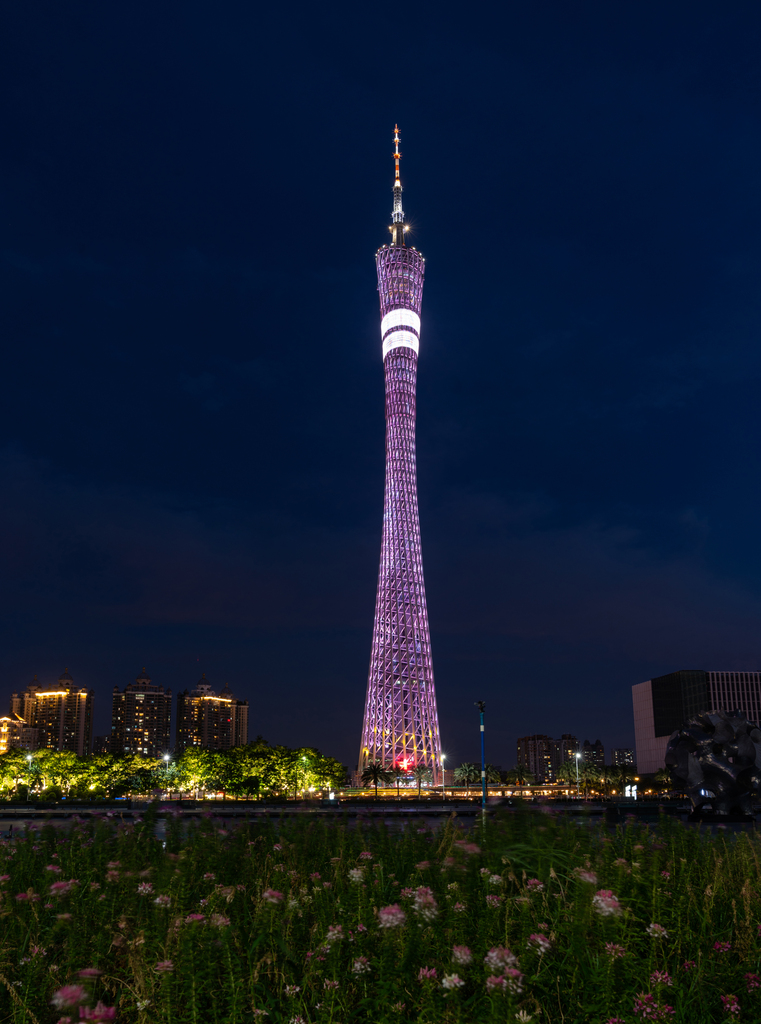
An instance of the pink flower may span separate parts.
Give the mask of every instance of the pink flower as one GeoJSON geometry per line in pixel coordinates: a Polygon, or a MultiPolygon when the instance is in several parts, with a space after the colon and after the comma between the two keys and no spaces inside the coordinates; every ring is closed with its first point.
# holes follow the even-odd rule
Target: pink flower
{"type": "Polygon", "coordinates": [[[528,890],[533,891],[544,891],[544,884],[540,880],[536,878],[532,878],[527,881],[526,886],[528,890]]]}
{"type": "Polygon", "coordinates": [[[744,978],[748,992],[761,987],[761,979],[758,975],[751,973],[745,973],[744,978]]]}
{"type": "Polygon", "coordinates": [[[109,869],[115,869],[121,867],[121,861],[114,860],[107,863],[106,867],[109,869]]]}
{"type": "Polygon", "coordinates": [[[437,972],[436,968],[421,967],[418,974],[418,981],[433,980],[437,978],[437,972]]]}
{"type": "Polygon", "coordinates": [[[324,984],[324,990],[334,990],[339,988],[339,982],[336,980],[325,979],[324,984]]]}
{"type": "Polygon", "coordinates": [[[623,957],[625,954],[625,948],[621,945],[610,942],[605,942],[605,950],[608,956],[614,959],[623,957]]]}
{"type": "Polygon", "coordinates": [[[454,945],[452,952],[452,961],[461,966],[467,966],[472,960],[472,955],[471,951],[467,946],[461,945],[454,945]]]}
{"type": "Polygon", "coordinates": [[[650,977],[650,983],[655,986],[659,985],[672,986],[673,982],[667,971],[654,971],[650,977]]]}
{"type": "Polygon", "coordinates": [[[9,880],[10,880],[10,875],[6,874],[2,875],[0,875],[0,883],[3,883],[9,880]]]}
{"type": "Polygon", "coordinates": [[[544,935],[540,933],[534,933],[529,936],[528,941],[528,946],[536,949],[540,955],[550,951],[552,947],[550,940],[544,935]]]}
{"type": "Polygon", "coordinates": [[[695,961],[688,960],[683,963],[682,967],[684,971],[689,971],[695,968],[696,964],[695,961]]]}
{"type": "Polygon", "coordinates": [[[359,854],[359,859],[368,860],[373,860],[373,854],[369,851],[364,851],[359,854]]]}
{"type": "Polygon", "coordinates": [[[169,960],[157,962],[155,970],[160,973],[169,973],[173,972],[174,968],[173,961],[169,960]]]}
{"type": "Polygon", "coordinates": [[[715,941],[713,949],[719,952],[728,952],[731,948],[731,944],[727,941],[725,942],[715,941]]]}
{"type": "Polygon", "coordinates": [[[657,923],[651,923],[647,929],[648,934],[653,938],[662,939],[668,938],[668,934],[665,928],[661,925],[657,923]]]}
{"type": "Polygon", "coordinates": [[[203,923],[205,920],[205,916],[201,914],[193,913],[185,917],[185,923],[191,924],[194,923],[203,923]]]}
{"type": "Polygon", "coordinates": [[[327,935],[325,941],[327,946],[329,946],[334,942],[341,940],[344,938],[342,925],[332,925],[328,927],[327,935]]]}
{"type": "Polygon", "coordinates": [[[145,895],[149,895],[153,893],[153,887],[152,883],[148,882],[143,882],[138,885],[137,890],[138,894],[145,895]]]}
{"type": "Polygon", "coordinates": [[[118,881],[120,876],[118,870],[110,870],[106,872],[106,880],[110,882],[118,881]]]}
{"type": "MultiPolygon", "coordinates": [[[[466,911],[466,905],[458,901],[453,905],[453,911],[460,913],[466,911]]],[[[487,903],[489,899],[487,896],[487,903]]]]}
{"type": "Polygon", "coordinates": [[[153,901],[155,905],[166,907],[170,906],[171,902],[171,897],[167,895],[159,895],[153,901]]]}
{"type": "Polygon", "coordinates": [[[438,913],[438,907],[434,896],[430,888],[421,886],[416,889],[414,901],[414,912],[428,922],[435,919],[438,913]]]}
{"type": "Polygon", "coordinates": [[[322,878],[319,872],[315,872],[310,874],[310,879],[314,881],[318,881],[322,878]]]}
{"type": "Polygon", "coordinates": [[[210,918],[210,924],[214,927],[220,928],[230,926],[230,918],[220,913],[213,913],[210,918]]]}
{"type": "Polygon", "coordinates": [[[404,912],[397,903],[378,910],[379,928],[390,929],[405,925],[406,916],[404,912]]]}
{"type": "Polygon", "coordinates": [[[370,963],[367,957],[362,956],[354,960],[352,967],[352,973],[359,974],[366,973],[371,970],[370,963]]]}
{"type": "Polygon", "coordinates": [[[213,881],[217,878],[216,877],[215,873],[211,872],[208,872],[203,875],[203,879],[209,881],[213,881]]]}
{"type": "Polygon", "coordinates": [[[610,890],[600,889],[593,898],[593,905],[595,910],[602,916],[619,916],[622,912],[622,908],[618,900],[610,890]]]}
{"type": "Polygon", "coordinates": [[[277,843],[273,845],[273,850],[277,851],[281,851],[283,846],[279,843],[277,843]]]}
{"type": "Polygon", "coordinates": [[[670,879],[670,872],[666,870],[662,870],[661,872],[661,876],[666,879],[670,879]]]}
{"type": "Polygon", "coordinates": [[[487,978],[486,983],[487,993],[498,992],[504,993],[508,991],[514,994],[519,994],[523,992],[522,983],[523,976],[520,971],[514,968],[507,968],[501,976],[491,976],[487,978]]]}
{"type": "Polygon", "coordinates": [[[739,1016],[740,1012],[740,1006],[737,997],[734,995],[721,996],[722,1007],[724,1012],[733,1016],[739,1016]]]}
{"type": "Polygon", "coordinates": [[[62,868],[58,865],[52,864],[46,866],[45,870],[56,874],[60,874],[62,872],[62,868]]]}
{"type": "Polygon", "coordinates": [[[430,868],[430,861],[424,860],[419,862],[415,865],[416,869],[421,870],[421,871],[430,868]]]}
{"type": "Polygon", "coordinates": [[[96,968],[86,968],[78,971],[78,977],[82,979],[95,978],[99,977],[103,972],[96,968]]]}
{"type": "Polygon", "coordinates": [[[475,855],[481,853],[481,849],[477,844],[470,842],[461,840],[457,840],[453,845],[461,851],[468,855],[475,855]]]}
{"type": "Polygon", "coordinates": [[[89,998],[86,989],[80,985],[70,985],[63,987],[55,992],[51,1000],[52,1005],[57,1009],[64,1009],[73,1007],[86,1002],[89,998]]]}
{"type": "Polygon", "coordinates": [[[646,1019],[658,1022],[663,1022],[674,1016],[675,1012],[673,1008],[666,1004],[659,1004],[651,994],[641,993],[635,999],[633,1009],[636,1016],[646,1019]]]}
{"type": "Polygon", "coordinates": [[[65,895],[69,893],[74,886],[79,883],[75,880],[71,880],[69,881],[62,881],[53,883],[50,887],[50,891],[51,895],[65,895]]]}
{"type": "Polygon", "coordinates": [[[504,897],[500,895],[490,894],[485,897],[487,906],[494,908],[498,908],[503,900],[504,897]]]}
{"type": "Polygon", "coordinates": [[[574,872],[580,880],[589,884],[597,884],[598,879],[596,874],[593,872],[579,868],[575,868],[574,872]]]}
{"type": "Polygon", "coordinates": [[[505,968],[512,968],[518,966],[518,958],[506,947],[495,946],[491,948],[484,959],[485,964],[492,970],[499,971],[505,968]]]}
{"type": "Polygon", "coordinates": [[[111,1021],[115,1020],[116,1014],[116,1007],[108,1007],[100,1000],[93,1009],[82,1005],[79,1008],[79,1015],[81,1020],[86,1020],[94,1022],[94,1024],[102,1024],[102,1022],[111,1021]]]}
{"type": "Polygon", "coordinates": [[[267,902],[277,904],[282,902],[284,898],[283,893],[272,889],[264,890],[263,899],[267,902]]]}

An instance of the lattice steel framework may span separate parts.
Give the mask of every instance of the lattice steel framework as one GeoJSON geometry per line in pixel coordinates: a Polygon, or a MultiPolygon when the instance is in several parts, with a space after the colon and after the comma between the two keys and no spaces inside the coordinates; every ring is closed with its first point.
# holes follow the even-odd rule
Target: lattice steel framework
{"type": "Polygon", "coordinates": [[[391,245],[383,246],[376,255],[386,393],[386,472],[382,542],[371,655],[359,763],[359,774],[369,762],[380,762],[390,769],[395,763],[409,770],[420,764],[431,769],[435,785],[441,781],[440,743],[423,572],[417,496],[415,435],[416,382],[425,260],[417,250],[405,246],[397,130],[395,134],[396,171],[391,245]]]}

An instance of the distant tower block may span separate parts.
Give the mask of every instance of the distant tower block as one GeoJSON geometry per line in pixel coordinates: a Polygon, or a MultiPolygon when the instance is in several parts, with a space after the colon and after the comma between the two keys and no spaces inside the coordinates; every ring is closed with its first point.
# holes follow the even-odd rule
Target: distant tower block
{"type": "Polygon", "coordinates": [[[399,164],[399,130],[395,129],[395,174],[390,245],[384,245],[376,254],[386,401],[386,474],[382,542],[370,665],[358,768],[359,774],[370,761],[410,769],[420,765],[430,768],[435,785],[441,781],[441,752],[421,551],[416,478],[415,420],[416,416],[416,384],[425,260],[416,249],[406,247],[399,164]]]}

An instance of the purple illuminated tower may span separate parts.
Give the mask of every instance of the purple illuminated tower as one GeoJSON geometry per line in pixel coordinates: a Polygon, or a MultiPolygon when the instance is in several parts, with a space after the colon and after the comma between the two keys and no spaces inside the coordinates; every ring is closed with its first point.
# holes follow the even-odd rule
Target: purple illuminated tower
{"type": "Polygon", "coordinates": [[[441,780],[440,744],[421,551],[417,494],[415,438],[416,384],[425,260],[416,249],[406,247],[399,164],[399,131],[396,127],[394,199],[390,245],[384,245],[376,254],[386,401],[386,467],[383,532],[368,683],[358,770],[360,774],[369,762],[379,762],[388,768],[398,764],[406,770],[421,765],[431,769],[434,785],[441,780]]]}

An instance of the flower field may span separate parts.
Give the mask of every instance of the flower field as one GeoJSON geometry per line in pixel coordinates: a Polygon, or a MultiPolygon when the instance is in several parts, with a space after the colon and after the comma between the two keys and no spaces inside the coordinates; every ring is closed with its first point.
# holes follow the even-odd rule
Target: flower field
{"type": "Polygon", "coordinates": [[[84,1020],[182,1024],[269,1022],[517,1022],[617,1024],[644,1021],[761,1021],[761,904],[758,836],[754,833],[706,835],[664,819],[655,828],[633,823],[617,830],[576,825],[557,816],[525,810],[506,812],[467,831],[454,818],[434,830],[420,823],[395,832],[369,820],[258,820],[232,826],[211,817],[188,821],[168,815],[165,843],[156,838],[156,807],[139,820],[86,819],[63,828],[41,825],[0,846],[0,1020],[38,1024],[84,1020]]]}

